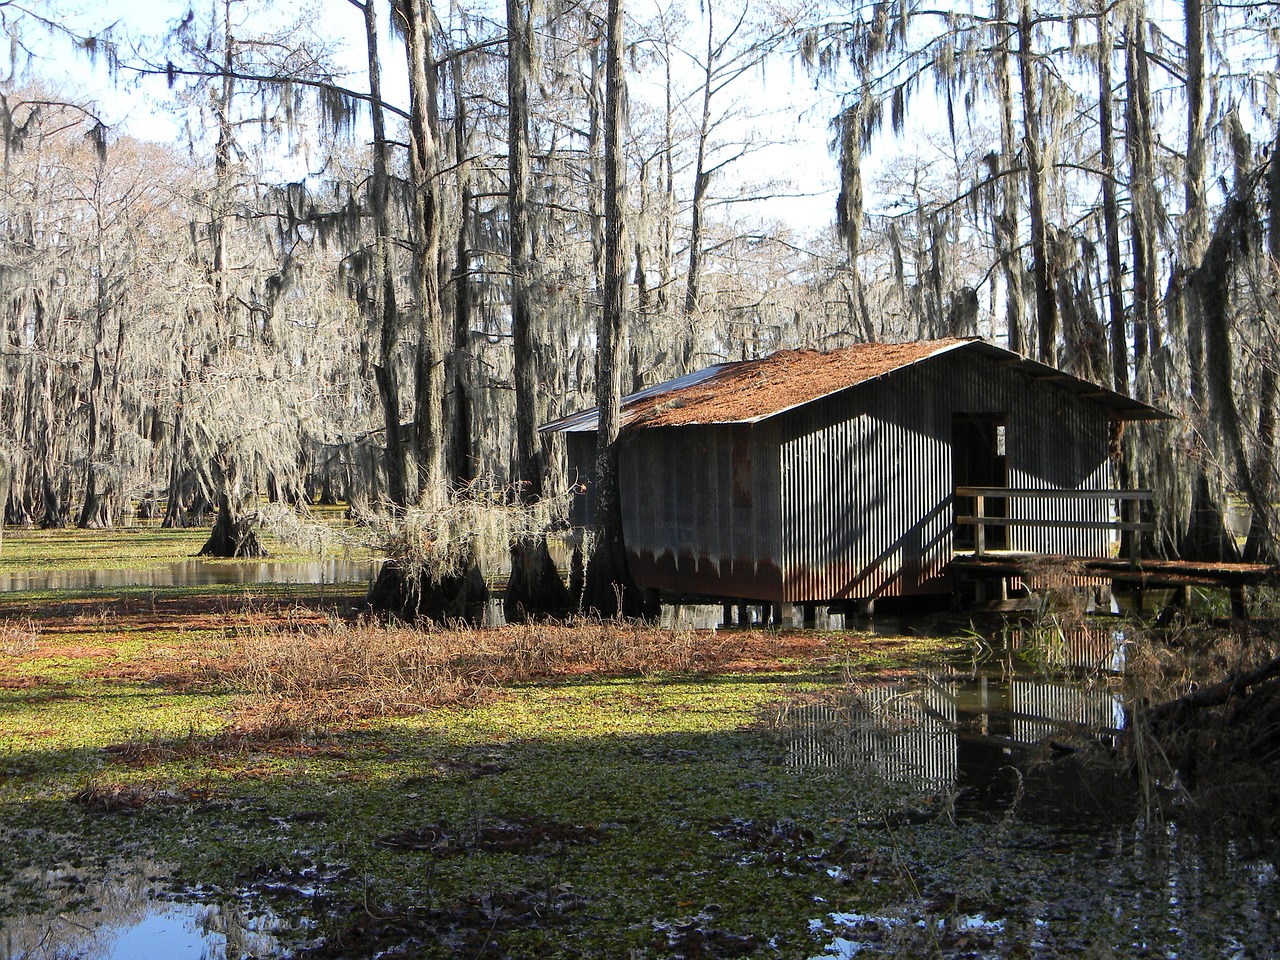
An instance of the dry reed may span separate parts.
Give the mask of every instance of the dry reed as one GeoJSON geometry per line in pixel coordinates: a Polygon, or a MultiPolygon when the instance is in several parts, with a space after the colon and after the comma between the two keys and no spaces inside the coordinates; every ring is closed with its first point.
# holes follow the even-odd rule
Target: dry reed
{"type": "Polygon", "coordinates": [[[512,625],[497,629],[464,628],[419,629],[370,621],[334,622],[315,630],[253,624],[228,635],[212,669],[222,680],[244,687],[286,713],[315,720],[321,717],[399,715],[442,706],[476,703],[492,695],[501,686],[553,676],[578,675],[628,675],[691,669],[695,662],[694,633],[689,630],[665,630],[638,624],[602,621],[571,625],[543,624],[512,625]]]}

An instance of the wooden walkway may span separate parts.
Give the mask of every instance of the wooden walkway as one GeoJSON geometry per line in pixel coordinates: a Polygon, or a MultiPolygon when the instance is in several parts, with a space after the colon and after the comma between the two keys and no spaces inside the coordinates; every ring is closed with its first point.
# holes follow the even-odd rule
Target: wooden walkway
{"type": "Polygon", "coordinates": [[[1280,568],[1268,564],[1236,562],[1201,562],[1157,559],[1134,561],[1123,558],[1082,558],[1052,555],[988,551],[981,555],[958,555],[952,559],[948,569],[983,584],[1011,577],[1025,578],[1038,572],[1057,568],[1082,579],[1109,580],[1113,589],[1130,591],[1140,612],[1143,606],[1145,590],[1173,588],[1176,592],[1166,611],[1188,606],[1190,587],[1228,590],[1233,619],[1249,619],[1244,591],[1246,587],[1280,579],[1280,568]]]}
{"type": "Polygon", "coordinates": [[[1073,490],[1053,491],[961,486],[956,489],[957,502],[972,505],[972,513],[957,516],[956,523],[974,529],[974,552],[954,556],[948,569],[984,585],[1001,580],[1000,596],[1004,597],[1003,581],[1011,577],[1025,578],[1055,568],[1083,581],[1102,580],[1119,589],[1133,592],[1141,609],[1143,590],[1171,588],[1177,590],[1174,604],[1185,604],[1191,587],[1229,590],[1233,616],[1247,617],[1244,588],[1280,579],[1280,568],[1268,564],[1237,562],[1201,562],[1181,560],[1141,559],[1141,538],[1155,527],[1139,518],[1140,506],[1153,500],[1150,490],[1073,490]],[[989,529],[999,530],[1013,527],[1090,529],[1115,531],[1121,538],[1121,557],[1081,557],[988,549],[989,529]],[[1008,502],[1021,499],[1106,503],[1116,504],[1118,515],[1109,520],[1049,519],[1008,519],[1008,502]]]}
{"type": "Polygon", "coordinates": [[[1080,576],[1105,579],[1121,585],[1157,588],[1190,586],[1229,588],[1256,585],[1280,575],[1280,569],[1267,564],[1253,563],[1203,563],[1179,560],[1141,560],[1136,562],[1123,558],[1081,558],[1053,555],[987,551],[981,555],[958,555],[950,562],[951,569],[980,576],[1024,576],[1036,570],[1055,567],[1077,571],[1080,576]]]}

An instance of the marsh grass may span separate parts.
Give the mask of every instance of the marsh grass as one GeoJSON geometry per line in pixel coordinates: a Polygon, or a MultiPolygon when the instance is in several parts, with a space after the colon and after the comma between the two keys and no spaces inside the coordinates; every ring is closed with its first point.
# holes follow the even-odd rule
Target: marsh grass
{"type": "Polygon", "coordinates": [[[559,675],[651,675],[658,672],[691,670],[696,665],[698,644],[692,630],[663,630],[636,623],[595,622],[567,625],[540,623],[481,630],[461,626],[424,630],[369,620],[333,621],[316,629],[300,629],[297,625],[264,623],[246,625],[227,633],[209,669],[224,681],[243,688],[292,717],[315,721],[353,717],[405,715],[437,707],[476,704],[494,696],[501,688],[559,675]]]}
{"type": "Polygon", "coordinates": [[[30,656],[38,649],[40,632],[34,620],[27,618],[22,618],[15,621],[0,621],[0,655],[14,657],[30,656]]]}

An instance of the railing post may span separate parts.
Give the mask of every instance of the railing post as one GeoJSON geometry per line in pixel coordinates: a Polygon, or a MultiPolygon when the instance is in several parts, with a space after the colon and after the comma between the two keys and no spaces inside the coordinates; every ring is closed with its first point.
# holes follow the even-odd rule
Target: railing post
{"type": "Polygon", "coordinates": [[[1139,531],[1136,525],[1136,519],[1138,512],[1138,500],[1134,497],[1125,497],[1122,501],[1122,520],[1135,525],[1129,531],[1129,560],[1131,565],[1137,567],[1140,556],[1139,541],[1139,531]]]}
{"type": "Polygon", "coordinates": [[[985,549],[985,496],[980,494],[974,498],[975,516],[977,520],[975,527],[975,556],[982,556],[985,549]]]}

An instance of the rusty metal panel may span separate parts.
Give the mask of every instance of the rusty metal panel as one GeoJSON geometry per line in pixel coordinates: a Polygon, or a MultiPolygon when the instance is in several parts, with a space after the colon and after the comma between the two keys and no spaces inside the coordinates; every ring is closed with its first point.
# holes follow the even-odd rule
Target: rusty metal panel
{"type": "Polygon", "coordinates": [[[738,424],[684,427],[630,433],[619,454],[624,531],[633,575],[639,585],[675,592],[767,601],[781,601],[781,568],[777,555],[779,511],[776,477],[777,470],[776,441],[771,440],[772,427],[738,424]]]}

